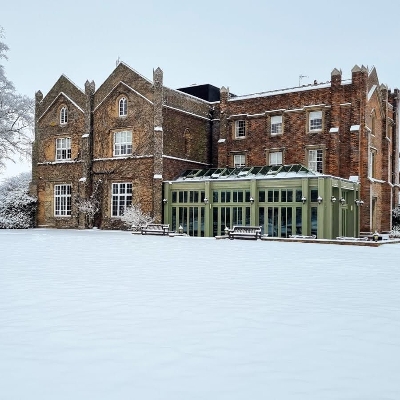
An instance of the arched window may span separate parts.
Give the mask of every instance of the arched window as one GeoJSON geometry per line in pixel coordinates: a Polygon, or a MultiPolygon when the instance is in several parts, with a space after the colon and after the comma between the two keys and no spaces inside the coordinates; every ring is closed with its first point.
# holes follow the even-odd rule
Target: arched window
{"type": "Polygon", "coordinates": [[[63,106],[60,111],[60,124],[66,124],[68,121],[68,110],[66,106],[63,106]]]}
{"type": "Polygon", "coordinates": [[[128,115],[127,114],[127,99],[124,97],[122,97],[119,101],[119,115],[120,117],[128,115]]]}

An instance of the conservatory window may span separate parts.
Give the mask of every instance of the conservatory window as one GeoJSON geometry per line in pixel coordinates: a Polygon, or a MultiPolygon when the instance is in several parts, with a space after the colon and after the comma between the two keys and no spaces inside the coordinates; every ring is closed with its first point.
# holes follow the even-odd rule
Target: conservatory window
{"type": "Polygon", "coordinates": [[[132,183],[113,183],[112,186],[112,205],[111,203],[112,215],[114,217],[119,217],[123,215],[126,208],[132,205],[132,183]]]}
{"type": "Polygon", "coordinates": [[[71,216],[71,184],[63,184],[61,185],[54,185],[54,216],[71,216]]]}
{"type": "Polygon", "coordinates": [[[56,139],[56,160],[70,160],[71,158],[71,139],[69,138],[59,138],[61,139],[56,139]]]}

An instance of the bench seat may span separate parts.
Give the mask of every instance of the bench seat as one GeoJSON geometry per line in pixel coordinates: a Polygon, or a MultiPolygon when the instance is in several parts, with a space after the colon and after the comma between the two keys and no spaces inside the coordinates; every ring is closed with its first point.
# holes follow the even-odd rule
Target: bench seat
{"type": "Polygon", "coordinates": [[[252,239],[256,240],[261,237],[261,230],[260,226],[233,226],[233,228],[228,231],[228,235],[230,240],[237,239],[252,239]]]}
{"type": "Polygon", "coordinates": [[[147,234],[160,235],[168,235],[169,233],[169,224],[148,224],[148,225],[141,227],[141,234],[143,235],[147,234]]]}

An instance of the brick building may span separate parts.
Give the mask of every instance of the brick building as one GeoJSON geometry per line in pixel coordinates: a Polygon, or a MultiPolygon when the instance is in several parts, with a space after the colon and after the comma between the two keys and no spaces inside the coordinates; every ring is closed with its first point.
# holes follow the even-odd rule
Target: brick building
{"type": "Polygon", "coordinates": [[[172,181],[186,170],[213,168],[227,168],[287,164],[301,164],[315,173],[360,182],[359,200],[364,202],[359,218],[361,231],[388,231],[391,227],[391,209],[398,203],[399,175],[398,89],[391,91],[379,82],[375,68],[369,71],[364,67],[354,66],[350,80],[342,80],[341,71],[333,69],[330,81],[288,89],[242,96],[233,96],[224,86],[220,90],[208,84],[175,90],[163,86],[163,73],[159,68],[153,72],[153,81],[148,80],[122,62],[96,91],[94,82],[86,82],[84,92],[63,75],[44,98],[40,91],[36,93],[36,120],[31,192],[38,197],[37,226],[70,227],[83,227],[88,223],[78,211],[76,200],[97,196],[101,202],[100,212],[96,214],[95,225],[105,229],[121,227],[120,217],[127,205],[137,202],[159,222],[163,220],[163,181],[172,181]]]}

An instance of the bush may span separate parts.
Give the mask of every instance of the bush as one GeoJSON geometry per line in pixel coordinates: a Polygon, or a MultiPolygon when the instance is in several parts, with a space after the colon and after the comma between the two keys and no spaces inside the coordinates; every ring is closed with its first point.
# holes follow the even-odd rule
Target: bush
{"type": "Polygon", "coordinates": [[[6,179],[0,186],[0,229],[22,229],[34,227],[35,216],[37,204],[37,199],[29,195],[29,183],[31,179],[30,173],[22,173],[20,175],[6,179]]]}
{"type": "Polygon", "coordinates": [[[121,219],[124,224],[128,227],[128,229],[136,231],[140,230],[140,226],[145,226],[153,221],[150,215],[143,212],[142,211],[139,205],[134,204],[126,208],[124,213],[121,219]]]}

